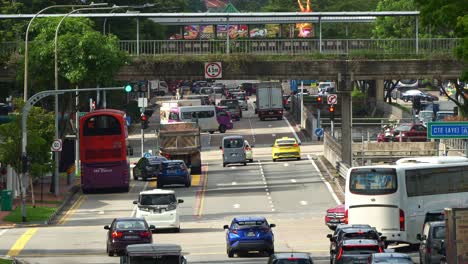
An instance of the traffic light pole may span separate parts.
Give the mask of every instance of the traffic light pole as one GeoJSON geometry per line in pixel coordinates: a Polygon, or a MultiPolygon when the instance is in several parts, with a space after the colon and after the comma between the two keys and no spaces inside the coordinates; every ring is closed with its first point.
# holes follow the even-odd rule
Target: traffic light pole
{"type": "MultiPolygon", "coordinates": [[[[139,121],[141,122],[141,157],[143,157],[144,149],[144,139],[145,133],[144,135],[144,130],[145,122],[147,122],[143,120],[139,121]]],[[[145,109],[146,108],[142,107],[140,109],[141,115],[144,115],[145,109]]]]}

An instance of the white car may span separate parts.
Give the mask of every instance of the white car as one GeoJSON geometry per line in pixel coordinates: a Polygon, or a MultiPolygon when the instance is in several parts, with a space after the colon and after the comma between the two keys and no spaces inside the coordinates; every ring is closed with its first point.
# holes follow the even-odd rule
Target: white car
{"type": "Polygon", "coordinates": [[[248,109],[248,105],[246,101],[242,100],[238,100],[239,104],[239,106],[240,106],[242,110],[247,111],[248,109]]]}
{"type": "Polygon", "coordinates": [[[158,229],[172,229],[179,233],[180,229],[179,204],[184,202],[182,199],[177,199],[173,190],[153,189],[154,190],[143,191],[139,193],[138,201],[134,201],[133,204],[137,205],[135,217],[143,217],[147,221],[148,225],[154,225],[158,229]]]}
{"type": "Polygon", "coordinates": [[[244,140],[245,144],[244,143],[245,147],[245,150],[246,160],[250,162],[253,162],[253,153],[252,148],[253,146],[249,144],[250,143],[246,140],[244,140]]]}

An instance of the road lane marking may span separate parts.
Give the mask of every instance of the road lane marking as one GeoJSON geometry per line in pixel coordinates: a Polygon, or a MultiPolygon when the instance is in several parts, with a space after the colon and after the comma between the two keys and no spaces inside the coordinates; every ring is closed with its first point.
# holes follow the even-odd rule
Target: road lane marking
{"type": "Polygon", "coordinates": [[[305,206],[306,205],[309,203],[306,201],[300,201],[300,204],[305,206]]]}
{"type": "Polygon", "coordinates": [[[64,225],[71,217],[82,204],[86,199],[88,197],[85,195],[81,195],[75,202],[71,207],[62,217],[58,222],[59,225],[64,225]]]}
{"type": "Polygon", "coordinates": [[[320,178],[324,183],[328,189],[336,203],[339,205],[340,204],[342,204],[340,200],[338,198],[336,194],[330,184],[323,176],[315,162],[310,155],[307,155],[307,156],[309,160],[312,164],[319,174],[320,176],[320,178]]]}
{"type": "Polygon", "coordinates": [[[157,184],[157,181],[149,181],[148,183],[148,187],[152,188],[156,188],[157,184]]]}
{"type": "Polygon", "coordinates": [[[298,182],[294,179],[289,180],[293,183],[294,183],[298,182]]]}
{"type": "Polygon", "coordinates": [[[202,180],[203,182],[201,190],[198,190],[196,194],[196,208],[195,206],[196,211],[195,215],[193,215],[201,219],[203,211],[205,194],[207,186],[208,178],[208,170],[209,166],[208,164],[204,164],[206,165],[202,166],[202,180]]]}
{"type": "Polygon", "coordinates": [[[0,237],[6,233],[9,229],[2,229],[4,230],[0,230],[0,237]]]}
{"type": "Polygon", "coordinates": [[[233,208],[237,209],[240,208],[240,204],[235,204],[234,203],[233,208]]]}
{"type": "Polygon", "coordinates": [[[192,178],[191,185],[194,186],[200,186],[201,176],[200,174],[194,174],[193,176],[192,174],[192,178]]]}
{"type": "Polygon", "coordinates": [[[284,119],[285,121],[293,134],[296,139],[298,143],[301,143],[301,141],[298,136],[294,129],[291,125],[287,118],[285,117],[283,117],[283,121],[284,119]]]}
{"type": "Polygon", "coordinates": [[[20,237],[10,249],[7,254],[8,256],[15,257],[19,255],[22,250],[23,250],[27,243],[38,230],[38,228],[30,228],[20,237]]]}
{"type": "Polygon", "coordinates": [[[251,119],[249,117],[248,121],[249,119],[250,129],[251,127],[251,132],[253,139],[252,145],[253,144],[256,142],[255,133],[253,127],[251,123],[251,119]]]}

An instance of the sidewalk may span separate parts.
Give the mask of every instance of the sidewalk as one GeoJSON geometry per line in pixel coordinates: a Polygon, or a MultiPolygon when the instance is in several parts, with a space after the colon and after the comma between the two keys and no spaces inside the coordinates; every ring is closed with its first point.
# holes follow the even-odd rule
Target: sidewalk
{"type": "MultiPolygon", "coordinates": [[[[42,185],[42,198],[41,195],[41,185],[40,181],[33,185],[35,202],[37,207],[38,206],[55,207],[60,208],[67,198],[73,191],[77,189],[72,187],[79,185],[79,178],[76,176],[74,184],[68,185],[66,177],[60,177],[59,190],[59,195],[55,197],[54,193],[49,193],[51,181],[50,177],[44,179],[44,183],[42,185]]],[[[9,215],[12,211],[0,211],[0,228],[11,228],[16,226],[16,224],[4,220],[5,217],[9,215]]],[[[19,196],[13,200],[13,210],[21,205],[21,197],[19,196]]],[[[31,192],[29,189],[26,195],[26,205],[32,205],[32,197],[31,192]]]]}

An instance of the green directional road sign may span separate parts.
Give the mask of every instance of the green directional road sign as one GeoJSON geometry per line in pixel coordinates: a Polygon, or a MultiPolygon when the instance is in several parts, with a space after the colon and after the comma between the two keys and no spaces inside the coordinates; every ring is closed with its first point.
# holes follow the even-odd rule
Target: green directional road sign
{"type": "Polygon", "coordinates": [[[427,132],[427,138],[432,139],[445,139],[449,138],[464,139],[468,139],[468,122],[429,122],[427,132]]]}

